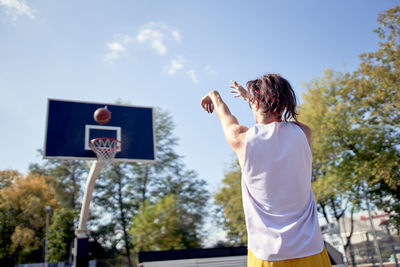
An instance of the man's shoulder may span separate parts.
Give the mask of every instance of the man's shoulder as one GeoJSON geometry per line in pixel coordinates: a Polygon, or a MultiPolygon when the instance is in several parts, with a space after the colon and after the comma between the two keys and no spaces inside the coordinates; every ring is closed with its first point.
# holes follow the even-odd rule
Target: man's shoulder
{"type": "Polygon", "coordinates": [[[312,135],[312,131],[310,127],[307,125],[297,121],[293,122],[295,124],[303,131],[306,137],[309,144],[311,144],[312,135]]]}
{"type": "Polygon", "coordinates": [[[312,132],[310,127],[307,125],[303,123],[297,121],[293,121],[295,122],[291,122],[293,123],[300,127],[306,135],[307,136],[311,135],[309,136],[311,136],[312,132]]]}

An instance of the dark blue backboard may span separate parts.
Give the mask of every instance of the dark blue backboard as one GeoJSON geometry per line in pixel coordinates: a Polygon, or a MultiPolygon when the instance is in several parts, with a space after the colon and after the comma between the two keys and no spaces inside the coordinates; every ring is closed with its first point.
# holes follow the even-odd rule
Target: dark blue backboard
{"type": "Polygon", "coordinates": [[[109,137],[119,139],[122,143],[122,148],[116,155],[116,161],[125,161],[129,162],[136,161],[155,161],[155,142],[153,116],[153,109],[149,107],[139,107],[99,103],[91,103],[49,99],[48,102],[47,125],[44,149],[44,158],[53,159],[95,159],[96,155],[89,147],[89,141],[94,138],[105,137],[109,137]],[[95,121],[93,116],[96,109],[106,106],[111,113],[111,120],[105,125],[100,125],[95,121]]]}

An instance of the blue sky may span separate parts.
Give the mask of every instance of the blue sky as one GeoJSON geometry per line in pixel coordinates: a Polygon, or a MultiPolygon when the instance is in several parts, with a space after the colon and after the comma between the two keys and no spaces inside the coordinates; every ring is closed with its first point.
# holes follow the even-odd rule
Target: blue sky
{"type": "Polygon", "coordinates": [[[291,82],[299,98],[304,90],[301,84],[321,75],[324,69],[331,68],[340,71],[351,71],[357,67],[359,53],[377,50],[377,36],[373,31],[377,26],[376,20],[379,13],[396,5],[399,1],[345,0],[329,1],[314,0],[296,1],[246,1],[218,0],[122,1],[90,0],[86,1],[34,0],[0,0],[0,90],[2,97],[0,105],[0,123],[2,127],[0,169],[16,169],[25,174],[30,163],[41,161],[35,150],[43,147],[47,99],[52,98],[96,102],[113,103],[117,100],[139,106],[158,106],[171,113],[176,124],[175,135],[181,140],[177,151],[184,156],[186,165],[195,170],[209,183],[212,193],[218,188],[227,167],[233,159],[232,152],[226,143],[215,115],[206,114],[199,106],[201,97],[213,88],[219,90],[234,114],[242,124],[249,126],[254,122],[247,104],[231,96],[229,92],[229,82],[232,78],[242,84],[267,72],[278,72],[291,82]]]}

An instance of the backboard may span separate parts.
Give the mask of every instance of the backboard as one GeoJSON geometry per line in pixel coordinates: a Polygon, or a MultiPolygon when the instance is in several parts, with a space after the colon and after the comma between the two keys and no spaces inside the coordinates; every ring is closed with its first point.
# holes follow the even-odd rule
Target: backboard
{"type": "Polygon", "coordinates": [[[93,103],[64,100],[48,99],[47,123],[44,146],[44,158],[51,159],[96,159],[96,155],[91,149],[89,145],[91,139],[103,137],[114,138],[120,140],[122,144],[120,151],[116,154],[115,161],[136,162],[155,162],[155,130],[153,121],[153,108],[100,103],[93,103]],[[94,119],[93,115],[96,109],[106,106],[111,113],[111,120],[105,125],[98,124],[94,119]]]}

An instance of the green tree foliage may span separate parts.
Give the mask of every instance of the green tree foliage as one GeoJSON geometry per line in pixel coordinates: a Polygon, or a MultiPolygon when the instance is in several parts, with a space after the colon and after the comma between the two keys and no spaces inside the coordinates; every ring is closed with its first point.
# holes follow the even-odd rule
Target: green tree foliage
{"type": "MultiPolygon", "coordinates": [[[[12,236],[16,226],[15,213],[10,207],[3,206],[5,201],[0,194],[0,258],[10,257],[11,253],[11,236],[12,236]]],[[[10,170],[0,171],[0,181],[1,187],[0,192],[6,188],[12,185],[16,177],[22,177],[22,175],[16,171],[10,170]]]]}
{"type": "Polygon", "coordinates": [[[200,240],[196,234],[196,229],[193,229],[192,223],[187,219],[191,217],[190,212],[184,206],[180,205],[178,199],[173,195],[171,194],[164,197],[159,197],[155,204],[151,204],[151,202],[147,200],[140,206],[138,213],[133,219],[130,231],[131,235],[135,237],[132,241],[136,251],[155,250],[164,250],[177,249],[194,248],[200,246],[200,240]]]}
{"type": "Polygon", "coordinates": [[[42,241],[44,237],[45,229],[45,206],[49,205],[54,210],[58,208],[58,204],[55,198],[54,190],[44,175],[31,174],[25,177],[21,175],[12,175],[12,182],[7,186],[0,189],[0,208],[1,230],[2,234],[1,239],[2,245],[0,252],[3,256],[14,256],[19,263],[36,261],[37,262],[42,260],[42,241]]]}
{"type": "Polygon", "coordinates": [[[0,171],[0,189],[2,189],[9,186],[14,182],[16,178],[19,178],[23,176],[17,171],[15,170],[3,170],[5,171],[0,171]]]}
{"type": "MultiPolygon", "coordinates": [[[[117,248],[118,243],[122,242],[128,261],[128,265],[131,266],[130,251],[130,237],[128,233],[132,212],[135,195],[129,188],[132,181],[129,165],[125,163],[118,163],[107,166],[101,175],[95,188],[95,193],[94,202],[104,211],[105,211],[111,215],[113,219],[106,224],[102,223],[98,223],[102,225],[96,229],[93,234],[96,236],[98,242],[104,241],[112,244],[110,252],[119,252],[114,248],[117,248]],[[112,228],[113,235],[109,235],[105,230],[111,230],[112,228]],[[106,239],[104,235],[109,236],[106,239]]],[[[103,217],[98,216],[97,222],[103,217]]]]}
{"type": "MultiPolygon", "coordinates": [[[[49,179],[55,189],[56,197],[62,206],[66,208],[75,209],[79,212],[81,203],[79,201],[79,197],[83,194],[82,190],[84,187],[84,182],[87,178],[89,169],[85,161],[79,160],[47,160],[42,164],[31,164],[29,168],[31,173],[42,174],[55,179],[49,179]]],[[[38,151],[41,155],[42,151],[38,151]]]]}
{"type": "MultiPolygon", "coordinates": [[[[55,196],[60,206],[64,208],[64,212],[73,212],[68,210],[74,210],[75,214],[79,214],[81,206],[80,198],[83,194],[84,186],[84,182],[87,178],[89,169],[85,161],[79,160],[46,160],[39,164],[31,164],[29,167],[30,174],[34,174],[45,175],[48,182],[54,190],[55,196]]],[[[62,239],[65,243],[56,245],[56,247],[60,249],[60,251],[56,251],[52,248],[52,255],[58,255],[50,258],[54,260],[59,257],[68,259],[70,255],[64,255],[65,251],[64,249],[71,247],[69,238],[62,239]]],[[[65,224],[73,224],[76,220],[67,214],[66,215],[66,220],[72,219],[69,221],[65,221],[65,224]]],[[[72,252],[68,248],[67,253],[72,252]]],[[[38,152],[42,155],[42,150],[38,152]]]]}
{"type": "MultiPolygon", "coordinates": [[[[358,129],[354,126],[352,114],[348,112],[349,108],[348,103],[344,102],[340,94],[345,84],[345,76],[339,73],[335,73],[330,70],[326,70],[323,77],[312,81],[305,86],[309,89],[303,95],[303,102],[299,109],[299,120],[308,125],[312,130],[312,145],[313,159],[312,186],[318,209],[324,216],[327,223],[330,223],[331,216],[335,219],[340,229],[339,221],[350,206],[352,215],[359,208],[360,198],[360,180],[354,170],[355,166],[360,163],[349,145],[359,141],[361,134],[358,129]]],[[[352,256],[352,249],[350,239],[353,233],[353,218],[351,215],[351,229],[345,229],[350,232],[346,237],[346,241],[344,245],[345,249],[349,248],[351,258],[352,256]]]]}
{"type": "Polygon", "coordinates": [[[91,230],[90,235],[93,240],[97,244],[102,247],[102,255],[96,258],[103,259],[118,258],[121,253],[121,239],[120,234],[120,230],[117,230],[117,224],[113,223],[104,224],[96,225],[95,230],[91,230]]]}
{"type": "Polygon", "coordinates": [[[400,149],[399,145],[400,137],[399,125],[400,117],[400,91],[398,90],[400,82],[400,7],[397,6],[381,14],[378,19],[380,26],[376,31],[380,37],[379,49],[375,52],[361,54],[361,64],[355,72],[346,74],[343,88],[337,92],[341,100],[348,107],[346,111],[350,115],[352,128],[349,137],[341,138],[343,147],[353,154],[353,166],[351,170],[357,178],[365,183],[362,187],[367,187],[368,199],[374,203],[377,207],[382,208],[390,212],[392,219],[391,223],[399,228],[400,222],[400,172],[398,167],[400,163],[400,149]]]}
{"type": "Polygon", "coordinates": [[[218,222],[227,232],[228,242],[232,245],[245,245],[247,242],[247,234],[243,209],[241,193],[241,173],[239,164],[237,163],[226,173],[222,182],[223,186],[220,191],[215,194],[214,198],[217,209],[217,217],[218,222]]]}
{"type": "Polygon", "coordinates": [[[201,239],[201,228],[203,219],[206,215],[206,207],[209,196],[205,181],[197,177],[197,173],[192,170],[188,170],[183,162],[182,157],[176,153],[175,149],[178,144],[178,139],[174,136],[173,132],[175,125],[170,114],[157,108],[155,112],[156,140],[156,156],[157,162],[153,164],[136,163],[131,165],[134,176],[134,182],[131,190],[136,193],[137,197],[135,203],[140,205],[148,199],[151,203],[155,203],[159,197],[164,197],[170,194],[175,196],[180,206],[189,212],[186,212],[185,225],[193,231],[194,239],[201,239]]]}
{"type": "MultiPolygon", "coordinates": [[[[203,238],[202,228],[203,220],[207,214],[207,203],[209,199],[209,194],[206,188],[206,181],[197,178],[197,173],[191,170],[179,171],[173,176],[168,176],[160,182],[158,186],[153,189],[152,195],[161,198],[171,195],[175,197],[182,213],[180,217],[187,230],[192,232],[190,235],[193,242],[192,243],[188,242],[188,248],[199,247],[201,238],[203,238]]],[[[153,197],[151,201],[155,201],[153,197]]]]}
{"type": "Polygon", "coordinates": [[[173,133],[174,125],[171,115],[159,109],[155,109],[156,163],[118,163],[108,166],[100,176],[96,185],[94,201],[101,211],[111,215],[112,220],[99,222],[99,227],[93,233],[97,240],[104,245],[108,244],[115,248],[120,240],[123,244],[125,255],[129,255],[133,244],[137,245],[136,238],[128,233],[131,226],[132,220],[143,203],[156,203],[158,198],[173,194],[182,209],[187,211],[180,217],[185,219],[184,224],[191,233],[198,246],[201,235],[201,228],[205,212],[205,208],[208,198],[208,193],[203,180],[197,178],[197,174],[193,171],[186,169],[181,157],[175,151],[178,141],[173,133]],[[105,244],[107,233],[104,229],[113,229],[115,234],[105,244]]]}
{"type": "Polygon", "coordinates": [[[47,260],[49,262],[61,262],[68,261],[71,249],[71,246],[75,236],[74,221],[77,215],[74,209],[68,209],[62,208],[55,211],[52,217],[52,222],[49,228],[47,236],[48,251],[47,260]]]}
{"type": "MultiPolygon", "coordinates": [[[[13,210],[6,207],[1,207],[0,210],[0,258],[5,258],[11,254],[11,237],[15,229],[15,224],[16,224],[14,216],[15,215],[13,210]]],[[[3,171],[0,171],[0,191],[12,185],[17,178],[22,178],[22,174],[14,170],[7,170],[3,171]]],[[[0,198],[0,205],[4,204],[4,199],[0,198]]]]}
{"type": "Polygon", "coordinates": [[[346,203],[352,200],[357,205],[359,183],[352,172],[354,165],[354,153],[348,146],[353,143],[360,141],[359,138],[362,134],[354,127],[352,115],[348,111],[348,103],[344,103],[339,92],[343,87],[345,83],[345,77],[339,73],[335,73],[330,70],[326,70],[322,78],[314,80],[306,85],[308,89],[303,95],[303,103],[299,108],[300,120],[311,127],[313,134],[312,141],[313,163],[313,171],[312,176],[314,193],[321,212],[329,223],[329,211],[337,220],[343,215],[347,207],[346,203]]]}
{"type": "Polygon", "coordinates": [[[4,258],[10,256],[11,252],[11,237],[15,229],[15,221],[13,217],[13,212],[4,208],[0,208],[0,258],[4,258]]]}
{"type": "Polygon", "coordinates": [[[370,197],[378,207],[382,208],[391,213],[391,223],[400,228],[400,172],[398,166],[400,166],[400,154],[399,150],[400,136],[399,126],[400,122],[400,5],[381,13],[378,19],[379,26],[375,31],[380,39],[378,52],[363,53],[360,57],[362,61],[358,69],[348,77],[346,88],[342,92],[343,99],[349,103],[350,112],[354,114],[360,129],[364,130],[364,142],[355,147],[364,159],[365,164],[358,170],[368,184],[369,188],[368,192],[370,197]]]}
{"type": "Polygon", "coordinates": [[[136,192],[136,203],[137,207],[141,205],[146,200],[154,201],[158,196],[158,189],[164,188],[165,189],[169,187],[170,185],[167,180],[172,180],[176,177],[182,177],[185,170],[185,166],[182,162],[182,157],[176,153],[175,149],[178,144],[178,139],[174,136],[173,132],[175,125],[170,114],[159,109],[155,109],[155,124],[156,152],[156,164],[138,163],[131,164],[134,181],[131,188],[132,191],[136,192]]]}
{"type": "MultiPolygon", "coordinates": [[[[351,216],[356,209],[365,209],[367,202],[387,211],[391,214],[391,223],[399,228],[400,196],[400,149],[399,145],[400,137],[399,125],[400,117],[400,94],[398,89],[400,84],[400,17],[400,7],[396,7],[385,12],[379,16],[380,27],[376,30],[381,40],[378,51],[362,54],[360,67],[352,73],[342,74],[327,70],[322,78],[316,79],[306,85],[307,90],[303,97],[303,102],[300,108],[300,120],[309,125],[313,131],[312,147],[313,151],[313,188],[319,209],[324,215],[327,221],[329,213],[338,220],[343,215],[347,208],[351,206],[351,216]],[[367,194],[365,202],[363,194],[367,194]]],[[[349,247],[351,234],[353,229],[351,224],[350,234],[344,247],[349,247]]]]}

